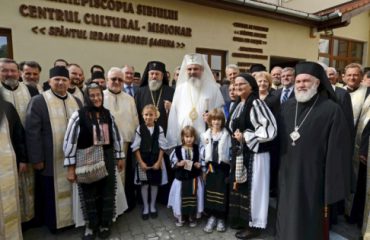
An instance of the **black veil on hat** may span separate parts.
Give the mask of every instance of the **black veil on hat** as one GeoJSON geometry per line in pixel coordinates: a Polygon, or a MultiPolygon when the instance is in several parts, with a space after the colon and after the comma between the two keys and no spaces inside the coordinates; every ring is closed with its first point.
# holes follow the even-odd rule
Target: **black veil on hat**
{"type": "Polygon", "coordinates": [[[315,62],[305,61],[306,62],[301,62],[296,64],[295,69],[295,76],[299,75],[300,74],[308,74],[313,76],[320,80],[320,84],[318,88],[318,93],[326,92],[327,96],[334,101],[337,102],[337,99],[335,93],[331,84],[323,67],[319,64],[315,62]]]}
{"type": "Polygon", "coordinates": [[[95,79],[105,79],[104,73],[100,71],[97,71],[93,72],[91,77],[91,81],[95,79]]]}
{"type": "Polygon", "coordinates": [[[252,73],[257,72],[266,71],[266,67],[262,64],[252,64],[250,67],[249,71],[252,75],[252,73]]]}
{"type": "Polygon", "coordinates": [[[169,85],[169,81],[166,73],[166,69],[165,64],[159,61],[151,61],[149,62],[148,62],[146,67],[143,73],[142,81],[140,87],[149,85],[148,84],[148,75],[149,71],[154,70],[161,71],[163,74],[163,85],[169,85]]]}

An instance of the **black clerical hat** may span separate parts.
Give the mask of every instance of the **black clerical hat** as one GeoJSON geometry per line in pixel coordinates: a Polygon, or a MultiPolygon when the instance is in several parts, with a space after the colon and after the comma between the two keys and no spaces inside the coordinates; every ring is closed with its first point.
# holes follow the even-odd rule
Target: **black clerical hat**
{"type": "Polygon", "coordinates": [[[249,71],[251,74],[255,72],[266,71],[266,67],[262,64],[252,64],[250,67],[249,71]]]}
{"type": "Polygon", "coordinates": [[[91,80],[98,79],[105,79],[104,74],[105,73],[98,71],[96,71],[92,73],[91,80]]]}
{"type": "Polygon", "coordinates": [[[166,68],[165,64],[159,61],[152,61],[148,62],[143,74],[142,81],[142,82],[140,86],[144,86],[148,85],[148,75],[149,71],[154,70],[160,71],[163,73],[163,77],[162,84],[164,85],[168,85],[168,78],[166,72],[166,68]]]}
{"type": "Polygon", "coordinates": [[[320,80],[320,84],[318,90],[319,92],[326,91],[328,95],[328,97],[336,101],[336,96],[330,82],[324,69],[321,65],[315,62],[312,62],[306,61],[304,62],[300,62],[296,64],[295,69],[295,76],[297,76],[300,74],[308,74],[313,76],[320,80]]]}
{"type": "Polygon", "coordinates": [[[61,77],[65,77],[69,79],[69,71],[63,66],[56,66],[54,67],[49,70],[49,78],[52,78],[57,76],[61,77]]]}

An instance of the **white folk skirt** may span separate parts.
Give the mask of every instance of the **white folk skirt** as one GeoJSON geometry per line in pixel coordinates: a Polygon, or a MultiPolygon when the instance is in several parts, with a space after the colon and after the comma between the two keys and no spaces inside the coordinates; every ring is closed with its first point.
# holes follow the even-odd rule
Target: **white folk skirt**
{"type": "MultiPolygon", "coordinates": [[[[168,208],[172,208],[174,215],[176,218],[180,218],[182,214],[181,213],[181,189],[182,185],[180,180],[176,179],[174,179],[170,190],[168,202],[168,208]]],[[[198,177],[197,198],[197,218],[200,218],[202,213],[204,210],[204,183],[201,177],[198,177]]]]}
{"type": "Polygon", "coordinates": [[[253,171],[252,183],[251,192],[251,220],[249,223],[250,227],[262,228],[266,228],[268,215],[269,195],[270,169],[270,156],[268,152],[263,152],[265,153],[260,153],[254,154],[253,171]]]}
{"type": "MultiPolygon", "coordinates": [[[[119,176],[117,168],[116,167],[115,177],[116,175],[117,186],[116,199],[115,197],[116,205],[116,214],[112,220],[115,222],[118,216],[123,214],[123,213],[128,207],[126,199],[126,197],[123,184],[122,185],[122,180],[119,176]]],[[[75,225],[75,227],[85,226],[85,221],[83,217],[78,189],[77,183],[73,183],[73,218],[75,225]]]]}

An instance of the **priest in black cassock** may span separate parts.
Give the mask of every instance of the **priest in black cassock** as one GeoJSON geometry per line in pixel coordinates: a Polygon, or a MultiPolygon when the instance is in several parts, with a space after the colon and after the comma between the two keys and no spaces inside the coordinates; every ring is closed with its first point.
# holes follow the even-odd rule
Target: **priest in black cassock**
{"type": "MultiPolygon", "coordinates": [[[[157,122],[163,129],[166,136],[167,130],[167,125],[169,113],[174,93],[174,89],[169,86],[169,82],[167,77],[165,64],[161,62],[157,61],[150,61],[147,65],[144,71],[141,84],[135,95],[135,100],[139,117],[140,124],[143,124],[144,122],[142,115],[142,111],[145,106],[149,104],[153,104],[157,109],[159,113],[159,118],[157,122]]],[[[158,202],[167,205],[169,190],[169,186],[171,186],[171,180],[173,179],[173,175],[170,171],[171,168],[167,154],[164,158],[168,175],[169,183],[160,187],[158,195],[158,202]]]]}
{"type": "Polygon", "coordinates": [[[157,61],[150,61],[147,65],[144,71],[141,85],[140,86],[135,95],[135,100],[139,117],[140,124],[144,123],[142,115],[142,110],[147,104],[152,104],[156,107],[160,114],[159,118],[157,121],[164,130],[166,135],[167,129],[167,121],[170,108],[174,93],[174,89],[168,86],[169,83],[166,72],[165,64],[161,62],[157,61]]]}
{"type": "Polygon", "coordinates": [[[324,207],[345,198],[350,193],[350,176],[351,164],[349,160],[351,156],[351,146],[347,142],[350,138],[347,122],[342,109],[336,102],[336,96],[321,65],[313,62],[303,62],[297,64],[295,68],[296,73],[295,86],[295,99],[289,99],[281,108],[279,125],[280,139],[280,156],[281,160],[279,172],[279,190],[276,239],[287,240],[314,240],[324,239],[324,229],[323,225],[324,215],[324,207]]]}

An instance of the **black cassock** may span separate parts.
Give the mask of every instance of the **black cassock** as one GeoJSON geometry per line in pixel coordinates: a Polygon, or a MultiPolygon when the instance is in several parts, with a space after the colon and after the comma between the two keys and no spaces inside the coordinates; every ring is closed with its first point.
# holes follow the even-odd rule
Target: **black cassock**
{"type": "Polygon", "coordinates": [[[160,114],[160,116],[158,120],[158,124],[162,127],[166,135],[167,129],[167,124],[168,114],[170,113],[167,113],[164,107],[164,100],[166,100],[172,102],[174,93],[174,89],[166,85],[163,85],[161,89],[162,89],[162,93],[161,94],[161,90],[158,90],[151,93],[153,93],[154,103],[151,95],[150,90],[148,86],[144,86],[139,88],[135,95],[135,100],[139,117],[140,124],[144,123],[142,115],[142,111],[145,106],[149,104],[152,104],[156,106],[158,102],[158,107],[160,114]],[[158,97],[160,97],[159,102],[158,101],[158,97]]]}
{"type": "MultiPolygon", "coordinates": [[[[325,205],[333,203],[345,198],[350,193],[350,180],[351,162],[349,161],[351,152],[350,136],[346,119],[339,105],[323,96],[319,96],[318,100],[299,130],[300,137],[293,147],[290,134],[294,129],[295,122],[296,100],[292,99],[288,101],[282,106],[279,124],[279,133],[281,165],[279,171],[279,191],[277,221],[276,226],[277,230],[276,239],[287,240],[318,240],[323,239],[323,209],[325,205]]],[[[297,125],[300,125],[318,95],[316,95],[306,103],[298,103],[297,125]]]]}

